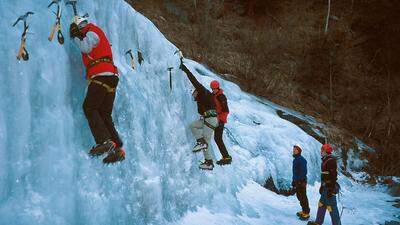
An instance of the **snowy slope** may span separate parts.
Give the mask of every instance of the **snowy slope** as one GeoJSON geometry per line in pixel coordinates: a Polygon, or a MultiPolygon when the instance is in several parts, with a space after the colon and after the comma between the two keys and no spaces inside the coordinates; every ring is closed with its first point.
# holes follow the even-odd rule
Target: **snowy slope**
{"type": "MultiPolygon", "coordinates": [[[[0,48],[4,54],[0,58],[0,181],[0,224],[105,224],[303,224],[292,217],[299,208],[294,197],[287,198],[273,194],[259,186],[271,175],[279,186],[287,186],[291,178],[291,145],[299,142],[304,148],[304,155],[309,162],[310,202],[315,210],[318,195],[319,153],[320,143],[293,124],[278,117],[275,108],[259,102],[257,98],[241,91],[237,85],[223,80],[194,61],[186,60],[188,67],[206,85],[213,79],[220,80],[228,98],[231,112],[225,138],[234,161],[229,167],[217,167],[211,172],[198,171],[198,161],[202,159],[202,155],[193,155],[190,151],[194,140],[186,125],[197,117],[196,107],[190,95],[191,85],[185,76],[177,68],[173,72],[173,91],[169,91],[169,79],[166,67],[178,67],[178,59],[173,54],[177,48],[167,40],[152,23],[121,0],[83,0],[78,3],[78,10],[83,13],[88,12],[92,21],[104,28],[112,44],[115,61],[122,74],[114,110],[115,122],[125,144],[127,158],[124,163],[106,167],[98,160],[90,159],[85,152],[94,144],[81,107],[85,93],[86,82],[79,52],[68,38],[63,46],[47,40],[55,16],[46,8],[49,2],[24,0],[15,1],[3,0],[0,4],[1,21],[0,48]],[[27,11],[36,12],[28,20],[33,34],[28,36],[27,48],[31,58],[29,62],[18,62],[16,58],[22,26],[10,27],[17,17],[27,11]],[[130,69],[129,60],[123,55],[127,49],[142,50],[145,63],[135,71],[130,69]]],[[[340,179],[345,193],[343,201],[347,207],[356,209],[343,214],[344,224],[374,224],[388,220],[394,220],[399,211],[386,202],[390,197],[378,190],[352,183],[344,177],[340,179]]],[[[64,7],[64,14],[62,19],[64,36],[68,36],[68,26],[72,17],[71,10],[64,7]]],[[[220,157],[217,148],[213,146],[216,151],[216,158],[220,157]]]]}

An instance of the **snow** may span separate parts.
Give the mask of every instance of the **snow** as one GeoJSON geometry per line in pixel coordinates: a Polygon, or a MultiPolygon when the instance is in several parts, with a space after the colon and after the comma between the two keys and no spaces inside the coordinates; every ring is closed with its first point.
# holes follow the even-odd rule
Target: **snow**
{"type": "MultiPolygon", "coordinates": [[[[255,182],[249,181],[244,188],[239,191],[236,195],[241,209],[241,214],[237,215],[233,213],[222,213],[219,211],[211,211],[204,207],[200,207],[193,211],[189,212],[179,221],[175,224],[183,225],[189,224],[193,225],[212,224],[241,224],[246,225],[287,224],[300,225],[306,223],[294,217],[293,213],[300,210],[296,196],[286,197],[280,196],[263,188],[255,182]]],[[[342,224],[355,224],[359,225],[372,224],[382,224],[382,221],[394,219],[389,214],[398,214],[398,210],[394,208],[387,208],[387,203],[391,198],[383,193],[378,193],[379,189],[371,196],[371,188],[366,188],[356,184],[352,187],[347,186],[342,189],[342,194],[339,198],[339,210],[342,215],[342,224]],[[386,215],[382,215],[382,207],[389,210],[386,215]]],[[[311,212],[311,217],[316,214],[318,199],[317,195],[319,184],[308,187],[308,193],[314,193],[309,197],[311,212]]],[[[329,215],[326,215],[325,224],[331,224],[329,215]]]]}
{"type": "MultiPolygon", "coordinates": [[[[288,224],[304,224],[293,216],[299,209],[296,198],[279,196],[259,186],[271,175],[277,185],[287,187],[291,180],[292,145],[299,142],[303,147],[304,157],[308,160],[309,196],[313,212],[318,201],[319,153],[320,143],[293,124],[280,118],[275,111],[281,107],[241,91],[236,84],[223,80],[203,66],[191,60],[185,60],[186,64],[205,86],[213,79],[219,80],[228,98],[231,111],[224,138],[233,159],[232,166],[216,167],[211,173],[198,170],[198,162],[203,156],[190,153],[194,141],[187,125],[197,117],[197,110],[190,94],[192,88],[187,78],[178,68],[177,47],[168,41],[152,23],[121,0],[82,0],[78,2],[78,9],[82,14],[88,12],[91,20],[104,29],[112,44],[114,59],[122,75],[119,86],[113,115],[127,153],[125,162],[111,166],[104,166],[99,159],[92,159],[87,156],[87,151],[94,143],[81,107],[85,93],[86,83],[79,51],[68,38],[68,26],[72,18],[71,9],[64,6],[62,21],[65,44],[61,47],[56,40],[49,42],[47,37],[55,20],[54,15],[47,9],[48,1],[0,1],[0,28],[0,49],[4,53],[0,59],[0,174],[0,224],[86,224],[288,224]],[[16,18],[29,10],[36,13],[27,19],[32,33],[28,36],[27,47],[31,59],[25,63],[16,60],[22,26],[10,27],[16,18]],[[124,54],[128,49],[141,50],[145,59],[141,67],[135,58],[136,71],[130,68],[130,59],[124,54]],[[173,91],[169,90],[169,77],[166,69],[173,65],[173,91]]],[[[389,220],[395,220],[400,211],[385,201],[394,200],[381,189],[359,185],[342,176],[340,180],[344,191],[343,204],[356,210],[351,214],[344,211],[342,224],[376,224],[389,220]]],[[[215,143],[216,159],[220,157],[215,143]]]]}
{"type": "Polygon", "coordinates": [[[368,160],[364,159],[361,159],[361,156],[359,152],[356,152],[352,149],[350,149],[347,154],[348,157],[347,162],[348,168],[350,168],[352,170],[358,171],[367,166],[368,160]]]}

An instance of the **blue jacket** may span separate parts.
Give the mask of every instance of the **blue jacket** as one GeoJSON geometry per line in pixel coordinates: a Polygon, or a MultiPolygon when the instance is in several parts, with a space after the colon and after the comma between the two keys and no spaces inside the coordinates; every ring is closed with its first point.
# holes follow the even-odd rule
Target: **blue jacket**
{"type": "Polygon", "coordinates": [[[293,174],[292,181],[296,182],[297,181],[303,181],[307,182],[307,162],[305,158],[299,154],[295,156],[294,155],[293,164],[293,168],[292,166],[293,174]]]}

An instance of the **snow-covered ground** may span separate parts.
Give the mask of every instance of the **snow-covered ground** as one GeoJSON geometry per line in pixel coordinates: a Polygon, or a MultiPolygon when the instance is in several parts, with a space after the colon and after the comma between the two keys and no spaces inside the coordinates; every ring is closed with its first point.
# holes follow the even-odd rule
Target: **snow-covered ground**
{"type": "MultiPolygon", "coordinates": [[[[193,138],[186,126],[197,117],[195,104],[191,98],[191,85],[183,73],[178,70],[179,60],[174,53],[177,48],[167,40],[152,23],[121,0],[82,0],[78,2],[78,10],[81,14],[88,12],[92,21],[104,28],[112,44],[115,61],[121,72],[121,78],[114,110],[115,122],[125,144],[127,158],[124,163],[106,167],[97,159],[90,159],[86,153],[94,143],[81,108],[85,92],[84,70],[78,50],[68,38],[68,26],[72,17],[71,10],[64,7],[62,22],[66,43],[62,46],[47,40],[55,16],[46,8],[49,1],[3,0],[0,4],[1,21],[0,48],[4,54],[0,58],[0,215],[0,225],[27,224],[105,224],[305,224],[296,219],[294,215],[299,209],[296,197],[282,197],[259,186],[271,175],[278,186],[289,186],[291,177],[292,144],[301,143],[309,168],[309,198],[314,216],[318,199],[319,159],[320,143],[293,124],[280,118],[276,112],[277,106],[260,102],[258,98],[241,91],[237,85],[221,79],[201,65],[191,60],[186,60],[186,64],[205,86],[213,79],[219,80],[228,97],[231,113],[224,138],[233,158],[233,165],[224,167],[217,167],[211,172],[198,171],[198,162],[203,156],[191,154],[193,138]],[[28,36],[27,47],[31,60],[19,63],[16,58],[22,26],[10,27],[16,18],[27,11],[36,12],[28,20],[32,34],[28,36]],[[135,70],[131,69],[125,53],[129,49],[142,50],[145,62],[135,70]],[[169,77],[166,69],[173,65],[173,91],[169,90],[169,77]]],[[[378,224],[388,220],[398,220],[394,216],[400,214],[388,201],[394,199],[384,193],[384,188],[368,187],[353,183],[341,175],[340,180],[344,194],[340,200],[346,208],[343,213],[343,224],[378,224]]],[[[217,158],[221,157],[214,143],[217,158]]]]}
{"type": "MultiPolygon", "coordinates": [[[[300,210],[295,196],[289,197],[283,197],[272,192],[266,190],[255,182],[249,181],[245,187],[236,194],[240,207],[240,213],[232,212],[210,210],[208,206],[199,206],[196,211],[187,213],[177,224],[191,224],[195,225],[210,224],[216,225],[225,224],[261,225],[270,224],[305,224],[305,222],[299,220],[293,216],[293,212],[296,212],[300,210]]],[[[377,190],[373,191],[369,188],[364,188],[357,185],[354,187],[346,187],[339,202],[339,209],[342,214],[342,224],[355,224],[359,225],[376,224],[382,224],[385,219],[390,220],[393,218],[382,215],[382,209],[388,209],[387,215],[392,214],[398,214],[399,211],[392,207],[388,207],[387,201],[392,199],[385,194],[381,193],[377,190]]],[[[311,210],[311,217],[315,217],[318,200],[317,196],[319,185],[309,186],[308,192],[311,210]]],[[[329,215],[326,215],[325,224],[331,224],[329,215]]],[[[212,202],[212,204],[219,204],[222,209],[224,203],[216,203],[212,202]]]]}

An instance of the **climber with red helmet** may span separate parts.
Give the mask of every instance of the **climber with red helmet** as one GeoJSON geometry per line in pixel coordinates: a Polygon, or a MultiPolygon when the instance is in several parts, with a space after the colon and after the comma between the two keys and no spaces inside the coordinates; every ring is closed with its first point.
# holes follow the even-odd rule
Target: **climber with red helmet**
{"type": "Polygon", "coordinates": [[[324,144],[321,148],[321,155],[322,159],[321,170],[321,186],[319,190],[321,196],[318,204],[317,217],[315,221],[308,222],[308,225],[321,225],[323,224],[326,211],[327,209],[330,214],[332,222],[332,225],[341,225],[339,213],[337,205],[336,195],[338,194],[340,187],[337,181],[337,166],[336,157],[332,156],[333,148],[328,144],[324,144]]]}
{"type": "Polygon", "coordinates": [[[210,88],[212,89],[213,97],[214,102],[216,107],[218,121],[218,125],[215,130],[214,135],[214,139],[217,145],[222,156],[220,160],[216,162],[219,165],[223,165],[230,164],[232,160],[232,158],[229,154],[223,141],[223,133],[224,127],[227,122],[227,118],[229,113],[228,102],[227,104],[227,99],[223,92],[223,89],[220,88],[220,85],[218,81],[214,80],[210,83],[210,88]]]}
{"type": "Polygon", "coordinates": [[[75,16],[70,26],[70,36],[81,51],[83,63],[86,69],[86,78],[89,82],[86,95],[83,105],[83,109],[96,144],[89,152],[89,156],[99,156],[108,153],[103,162],[107,164],[125,160],[125,153],[122,147],[123,144],[114,125],[112,118],[112,113],[115,96],[115,92],[119,81],[119,77],[117,68],[114,64],[111,46],[105,34],[102,29],[92,23],[88,23],[86,18],[75,16]]]}

